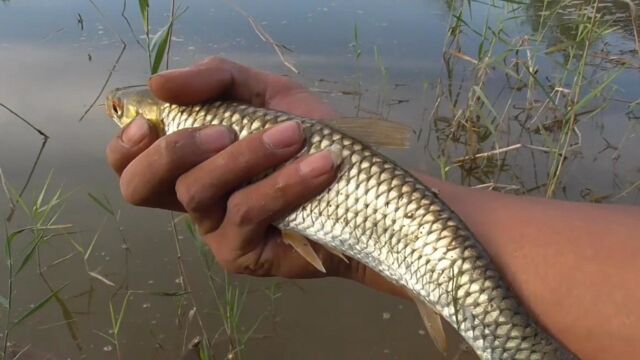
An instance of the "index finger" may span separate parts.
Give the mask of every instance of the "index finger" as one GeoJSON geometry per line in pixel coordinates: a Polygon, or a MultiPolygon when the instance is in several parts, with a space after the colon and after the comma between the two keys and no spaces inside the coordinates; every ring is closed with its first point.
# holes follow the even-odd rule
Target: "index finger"
{"type": "Polygon", "coordinates": [[[302,88],[291,80],[241,65],[220,57],[211,57],[199,63],[187,68],[166,71],[153,76],[149,82],[150,87],[154,94],[161,100],[182,105],[190,105],[225,96],[256,106],[265,106],[268,100],[275,95],[285,93],[296,88],[302,88]]]}
{"type": "Polygon", "coordinates": [[[167,102],[182,105],[191,105],[222,98],[231,99],[259,107],[265,107],[275,110],[295,113],[299,115],[314,118],[335,116],[332,109],[298,83],[286,77],[265,72],[242,65],[220,57],[211,57],[202,62],[187,68],[166,71],[153,76],[149,81],[149,87],[156,97],[167,102]]]}

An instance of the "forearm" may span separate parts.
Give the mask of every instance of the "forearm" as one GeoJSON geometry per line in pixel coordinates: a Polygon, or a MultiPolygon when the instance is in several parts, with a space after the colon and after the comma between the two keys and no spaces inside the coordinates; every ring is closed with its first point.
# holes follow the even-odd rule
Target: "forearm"
{"type": "MultiPolygon", "coordinates": [[[[640,274],[640,238],[637,234],[640,223],[640,207],[587,204],[508,195],[463,187],[421,175],[425,183],[438,191],[441,197],[465,222],[486,250],[517,295],[540,324],[584,359],[634,358],[640,354],[640,287],[635,285],[640,274]]],[[[395,295],[406,297],[402,289],[393,286],[376,273],[354,264],[351,277],[367,285],[395,295]]]]}
{"type": "Polygon", "coordinates": [[[640,353],[640,286],[636,286],[640,272],[640,237],[637,232],[640,221],[640,207],[588,204],[509,195],[459,186],[421,175],[426,184],[438,190],[442,199],[459,214],[488,252],[502,274],[526,307],[541,324],[584,359],[636,358],[640,353]]]}

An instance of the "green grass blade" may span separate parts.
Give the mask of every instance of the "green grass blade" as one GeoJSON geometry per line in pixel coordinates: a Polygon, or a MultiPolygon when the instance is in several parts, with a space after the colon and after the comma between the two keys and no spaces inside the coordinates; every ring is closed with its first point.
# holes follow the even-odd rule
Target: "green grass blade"
{"type": "Polygon", "coordinates": [[[104,332],[96,331],[94,329],[94,332],[110,341],[110,342],[115,344],[116,343],[115,339],[103,333],[104,332]]]}
{"type": "Polygon", "coordinates": [[[9,308],[9,304],[8,299],[3,296],[0,295],[0,305],[7,309],[9,308]]]}
{"type": "Polygon", "coordinates": [[[496,111],[491,104],[491,103],[486,96],[480,87],[476,85],[477,86],[473,86],[473,88],[477,94],[489,109],[492,114],[495,118],[497,120],[500,118],[496,111]]]}
{"type": "Polygon", "coordinates": [[[145,33],[148,33],[149,25],[149,17],[148,13],[149,9],[149,1],[147,0],[140,0],[138,1],[139,5],[139,8],[143,24],[145,31],[145,33]]]}
{"type": "Polygon", "coordinates": [[[624,68],[622,68],[614,73],[614,74],[607,79],[595,89],[586,96],[579,101],[576,105],[572,107],[570,111],[567,115],[567,119],[575,114],[581,109],[588,104],[595,98],[601,94],[602,90],[621,74],[624,68]]]}
{"type": "Polygon", "coordinates": [[[142,293],[153,296],[174,297],[179,297],[190,294],[192,292],[190,291],[175,291],[171,292],[167,291],[146,291],[142,293]]]}
{"type": "Polygon", "coordinates": [[[5,219],[4,225],[5,224],[4,228],[5,232],[5,250],[6,262],[9,271],[8,276],[10,279],[14,276],[11,272],[12,266],[12,251],[11,244],[17,235],[15,232],[14,232],[10,234],[8,232],[8,225],[5,219]]]}
{"type": "Polygon", "coordinates": [[[33,215],[37,213],[38,209],[40,209],[45,195],[46,193],[52,177],[52,172],[50,172],[41,190],[41,191],[32,211],[33,211],[33,215]]]}
{"type": "Polygon", "coordinates": [[[198,356],[199,356],[199,360],[206,360],[210,359],[207,346],[206,345],[204,346],[200,346],[198,356]]]}
{"type": "Polygon", "coordinates": [[[44,235],[40,235],[31,245],[27,253],[21,262],[16,272],[16,275],[21,272],[24,268],[30,261],[35,253],[35,251],[45,237],[44,235]]]}
{"type": "Polygon", "coordinates": [[[171,30],[174,22],[170,22],[169,24],[160,30],[157,34],[153,36],[151,42],[150,49],[153,59],[151,71],[152,75],[157,73],[159,70],[163,60],[164,60],[169,41],[169,37],[172,32],[171,30]]]}
{"type": "MultiPolygon", "coordinates": [[[[91,193],[89,191],[88,195],[91,199],[93,201],[100,207],[112,216],[115,216],[115,213],[111,207],[108,203],[104,202],[97,197],[91,193]]],[[[106,196],[105,199],[106,201],[106,196]]]]}
{"type": "Polygon", "coordinates": [[[80,253],[84,254],[85,252],[83,248],[72,239],[69,239],[69,240],[72,244],[80,253]]]}
{"type": "Polygon", "coordinates": [[[118,335],[120,328],[124,315],[130,295],[129,291],[125,296],[117,321],[116,325],[114,329],[114,333],[118,335]]]}
{"type": "Polygon", "coordinates": [[[61,290],[69,284],[68,282],[53,292],[43,299],[32,308],[27,311],[23,314],[15,321],[10,325],[10,328],[14,328],[27,319],[36,313],[49,303],[61,290]]]}
{"type": "Polygon", "coordinates": [[[59,295],[60,294],[55,293],[54,298],[59,306],[66,325],[70,335],[76,346],[79,350],[83,350],[82,349],[79,336],[79,328],[75,318],[73,314],[70,310],[66,304],[59,295]]]}
{"type": "Polygon", "coordinates": [[[528,66],[523,66],[523,67],[531,77],[538,86],[539,88],[554,107],[558,107],[555,100],[552,96],[547,89],[544,84],[542,84],[536,75],[536,74],[532,73],[528,66]]]}
{"type": "Polygon", "coordinates": [[[106,222],[106,217],[102,222],[100,226],[94,236],[85,254],[84,255],[84,260],[86,261],[89,257],[91,254],[95,244],[101,232],[103,227],[106,222]]]}
{"type": "Polygon", "coordinates": [[[169,23],[164,27],[155,35],[151,39],[149,45],[149,56],[153,58],[153,61],[151,65],[151,73],[152,75],[158,72],[167,52],[173,31],[173,26],[175,22],[181,15],[185,13],[188,8],[181,9],[176,15],[170,19],[169,23]]]}

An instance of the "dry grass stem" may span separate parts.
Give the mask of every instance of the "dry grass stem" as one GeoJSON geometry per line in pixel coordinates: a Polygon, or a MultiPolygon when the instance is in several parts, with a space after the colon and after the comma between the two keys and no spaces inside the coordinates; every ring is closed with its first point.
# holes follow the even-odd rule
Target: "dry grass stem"
{"type": "Polygon", "coordinates": [[[246,18],[254,30],[263,42],[270,44],[274,49],[283,64],[292,71],[297,74],[300,74],[296,67],[289,62],[284,55],[282,50],[292,51],[282,44],[275,41],[273,39],[262,27],[254,18],[237,5],[236,3],[231,0],[226,0],[226,2],[238,12],[246,18]]]}
{"type": "Polygon", "coordinates": [[[122,38],[110,25],[106,18],[100,9],[93,0],[89,0],[100,16],[104,19],[105,23],[110,30],[118,39],[122,46],[120,51],[106,77],[95,98],[90,104],[83,112],[79,118],[77,122],[81,122],[101,98],[110,80],[118,65],[126,50],[127,46],[126,42],[122,38]]]}

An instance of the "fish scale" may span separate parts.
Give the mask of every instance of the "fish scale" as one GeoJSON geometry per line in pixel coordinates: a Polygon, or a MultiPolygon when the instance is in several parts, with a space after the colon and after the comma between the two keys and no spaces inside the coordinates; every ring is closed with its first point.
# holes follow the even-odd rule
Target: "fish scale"
{"type": "Polygon", "coordinates": [[[434,191],[428,188],[410,173],[369,146],[327,124],[288,114],[231,102],[218,102],[195,106],[176,106],[156,101],[163,129],[169,133],[188,127],[207,125],[224,125],[234,129],[241,138],[285,121],[296,120],[302,124],[307,142],[302,154],[313,153],[336,146],[341,150],[342,159],[335,182],[321,194],[303,205],[275,224],[280,228],[294,230],[316,242],[337,250],[361,262],[407,290],[419,300],[428,304],[459,332],[481,359],[571,359],[576,358],[535,323],[509,289],[486,252],[463,222],[434,191]]]}

